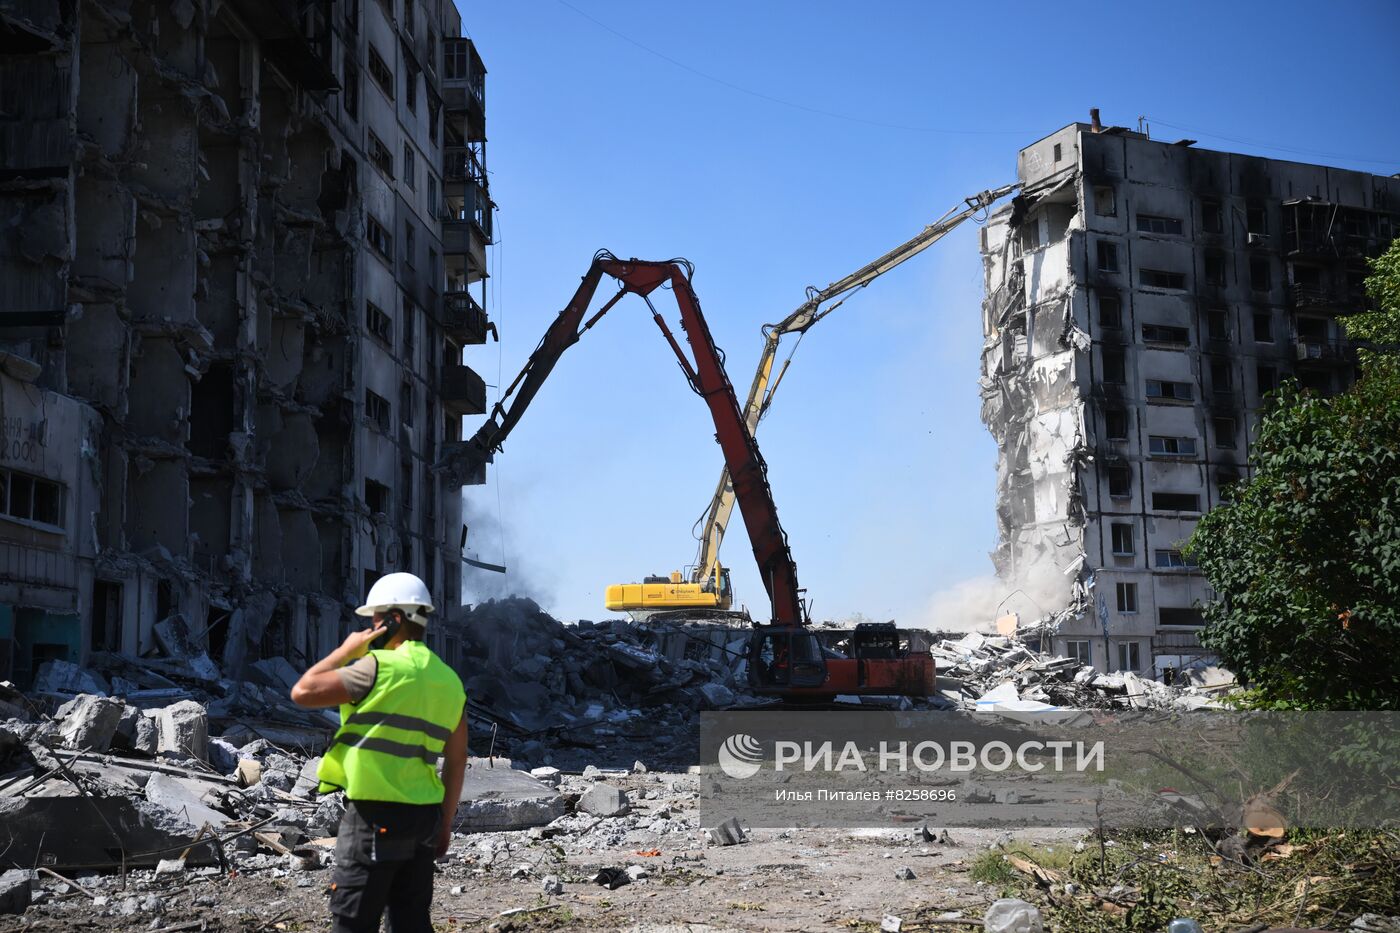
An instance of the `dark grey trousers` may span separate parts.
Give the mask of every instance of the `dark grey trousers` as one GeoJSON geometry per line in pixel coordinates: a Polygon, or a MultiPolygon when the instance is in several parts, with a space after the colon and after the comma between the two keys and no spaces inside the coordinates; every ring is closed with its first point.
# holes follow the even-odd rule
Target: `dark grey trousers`
{"type": "Polygon", "coordinates": [[[432,933],[430,914],[434,877],[435,845],[441,817],[440,806],[358,801],[348,801],[339,829],[330,900],[334,933],[373,933],[379,929],[381,917],[387,913],[387,929],[392,933],[432,933]]]}

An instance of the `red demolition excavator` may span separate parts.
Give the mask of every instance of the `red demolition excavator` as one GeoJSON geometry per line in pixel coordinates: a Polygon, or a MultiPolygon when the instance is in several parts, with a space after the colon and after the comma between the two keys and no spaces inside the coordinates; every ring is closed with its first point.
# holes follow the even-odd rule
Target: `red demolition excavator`
{"type": "Polygon", "coordinates": [[[683,259],[663,261],[622,260],[600,250],[571,300],[551,325],[521,371],[475,436],[448,449],[444,466],[463,478],[492,460],[565,350],[572,345],[626,294],[643,297],[694,390],[708,405],[760,574],[771,601],[771,622],[755,625],[748,649],[748,676],[753,690],[797,703],[826,701],[840,695],[889,695],[926,696],[933,692],[935,671],[930,654],[904,649],[893,623],[860,625],[853,633],[846,652],[823,648],[810,627],[791,552],[777,513],[763,457],[749,429],[691,284],[693,267],[683,259]],[[671,287],[694,359],[689,358],[648,296],[661,286],[671,287]],[[593,315],[585,317],[603,275],[617,279],[620,288],[593,315]]]}

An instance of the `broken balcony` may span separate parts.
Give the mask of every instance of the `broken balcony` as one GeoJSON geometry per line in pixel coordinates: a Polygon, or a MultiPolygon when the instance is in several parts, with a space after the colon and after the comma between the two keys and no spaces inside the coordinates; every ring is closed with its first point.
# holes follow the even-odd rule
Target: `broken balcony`
{"type": "Polygon", "coordinates": [[[477,373],[467,366],[459,364],[451,364],[444,367],[441,377],[441,397],[445,410],[456,416],[475,415],[484,414],[486,410],[486,394],[484,381],[477,373]]]}
{"type": "Polygon", "coordinates": [[[1346,304],[1345,296],[1338,290],[1320,285],[1295,283],[1288,287],[1288,299],[1290,307],[1296,310],[1315,310],[1322,311],[1338,309],[1346,304]]]}
{"type": "Polygon", "coordinates": [[[1297,362],[1306,363],[1341,365],[1350,365],[1356,362],[1357,356],[1356,349],[1349,341],[1300,335],[1294,342],[1295,358],[1297,362]]]}
{"type": "Polygon", "coordinates": [[[468,138],[484,140],[484,82],[486,70],[472,40],[465,38],[444,38],[443,61],[444,65],[442,87],[445,108],[449,114],[463,114],[468,120],[468,138]]]}
{"type": "Polygon", "coordinates": [[[467,290],[446,292],[443,297],[443,328],[448,337],[462,344],[481,344],[485,342],[489,326],[486,313],[467,290]]]}
{"type": "MultiPolygon", "coordinates": [[[[446,204],[446,224],[465,223],[476,227],[475,233],[486,243],[492,242],[491,205],[489,193],[489,182],[485,167],[484,145],[478,144],[466,146],[449,146],[444,151],[444,192],[446,204]]],[[[462,253],[466,249],[456,249],[462,253]]]]}

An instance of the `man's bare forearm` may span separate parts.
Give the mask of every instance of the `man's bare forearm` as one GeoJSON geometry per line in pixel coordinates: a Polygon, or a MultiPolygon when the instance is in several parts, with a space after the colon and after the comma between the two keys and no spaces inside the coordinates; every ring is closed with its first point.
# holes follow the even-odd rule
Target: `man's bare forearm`
{"type": "Polygon", "coordinates": [[[442,806],[443,827],[451,827],[460,800],[468,754],[467,749],[467,724],[465,713],[458,727],[450,738],[444,750],[444,763],[442,777],[445,793],[442,806]]]}
{"type": "Polygon", "coordinates": [[[339,669],[348,662],[355,659],[355,655],[359,653],[359,648],[342,644],[308,669],[305,674],[316,674],[339,669]]]}

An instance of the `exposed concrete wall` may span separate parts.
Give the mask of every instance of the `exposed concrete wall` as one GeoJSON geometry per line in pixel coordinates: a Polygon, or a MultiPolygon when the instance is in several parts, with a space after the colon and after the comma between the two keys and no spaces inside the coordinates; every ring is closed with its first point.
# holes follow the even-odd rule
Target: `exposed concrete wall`
{"type": "MultiPolygon", "coordinates": [[[[44,592],[0,588],[0,605],[54,606],[83,621],[97,580],[120,617],[120,631],[93,640],[128,652],[149,649],[151,626],[166,612],[204,619],[210,605],[247,609],[224,651],[235,667],[270,647],[308,658],[337,644],[369,578],[407,568],[427,577],[444,618],[452,619],[461,597],[443,567],[456,564],[456,497],[434,469],[443,437],[460,437],[460,424],[445,424],[435,372],[445,352],[440,283],[427,273],[445,262],[441,224],[443,141],[452,125],[442,102],[441,43],[462,30],[451,0],[417,0],[411,34],[399,0],[383,5],[321,0],[292,22],[267,4],[231,0],[127,5],[116,0],[84,0],[73,5],[7,4],[0,13],[0,151],[0,212],[13,221],[0,229],[0,350],[15,354],[31,394],[50,400],[51,452],[61,452],[66,521],[62,532],[28,527],[15,548],[0,527],[0,562],[53,584],[44,592]],[[366,323],[367,298],[392,319],[391,340],[372,337],[366,323]],[[371,40],[392,74],[392,94],[381,91],[366,61],[371,40]],[[366,477],[387,488],[385,513],[373,517],[363,501],[366,477]],[[365,239],[370,215],[382,223],[394,246],[381,257],[365,239]],[[367,156],[370,127],[396,166],[383,174],[367,156]],[[366,388],[389,402],[389,428],[366,415],[366,388]],[[305,46],[284,38],[305,28],[305,46]],[[409,73],[418,75],[409,105],[409,73]]],[[[456,135],[485,139],[480,126],[456,135]]]]}

